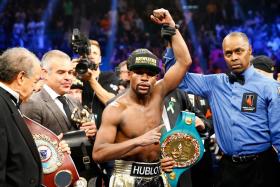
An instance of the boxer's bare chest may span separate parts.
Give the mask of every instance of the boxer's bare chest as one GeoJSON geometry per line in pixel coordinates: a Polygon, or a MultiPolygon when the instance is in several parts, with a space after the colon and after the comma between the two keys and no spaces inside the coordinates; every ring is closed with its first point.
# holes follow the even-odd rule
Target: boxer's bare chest
{"type": "Polygon", "coordinates": [[[151,103],[151,104],[146,106],[138,105],[134,105],[128,108],[123,114],[121,123],[119,127],[119,130],[121,130],[123,134],[129,138],[133,138],[139,136],[152,129],[160,125],[161,121],[161,108],[158,104],[158,106],[153,106],[155,105],[151,103]]]}

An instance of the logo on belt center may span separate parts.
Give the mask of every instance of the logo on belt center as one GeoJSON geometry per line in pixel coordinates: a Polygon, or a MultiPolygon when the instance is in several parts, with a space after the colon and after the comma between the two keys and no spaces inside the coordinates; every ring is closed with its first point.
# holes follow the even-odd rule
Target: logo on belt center
{"type": "Polygon", "coordinates": [[[164,158],[165,157],[169,157],[173,158],[175,162],[176,162],[174,167],[188,167],[192,165],[198,160],[200,155],[199,150],[199,144],[197,140],[192,136],[188,135],[184,133],[175,133],[170,136],[168,136],[162,144],[161,149],[164,158]]]}
{"type": "Polygon", "coordinates": [[[57,142],[51,140],[48,136],[41,134],[33,134],[33,137],[37,146],[38,150],[41,160],[44,174],[48,174],[53,172],[57,170],[60,165],[61,167],[64,156],[61,150],[57,148],[59,147],[58,146],[57,142]]]}

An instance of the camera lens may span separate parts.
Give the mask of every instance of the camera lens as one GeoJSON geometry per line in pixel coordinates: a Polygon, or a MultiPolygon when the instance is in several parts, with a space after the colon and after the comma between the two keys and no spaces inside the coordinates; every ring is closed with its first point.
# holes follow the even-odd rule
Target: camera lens
{"type": "Polygon", "coordinates": [[[83,74],[87,72],[88,70],[88,63],[86,63],[82,61],[80,62],[76,65],[75,69],[78,74],[83,74]]]}

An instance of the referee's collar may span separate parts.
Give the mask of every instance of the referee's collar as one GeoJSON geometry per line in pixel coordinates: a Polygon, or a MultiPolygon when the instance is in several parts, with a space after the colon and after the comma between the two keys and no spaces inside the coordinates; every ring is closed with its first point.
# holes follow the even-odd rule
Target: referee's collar
{"type": "Polygon", "coordinates": [[[247,79],[248,80],[252,75],[253,77],[253,75],[255,72],[255,67],[254,69],[253,65],[251,65],[241,74],[244,76],[245,80],[245,83],[247,79]]]}

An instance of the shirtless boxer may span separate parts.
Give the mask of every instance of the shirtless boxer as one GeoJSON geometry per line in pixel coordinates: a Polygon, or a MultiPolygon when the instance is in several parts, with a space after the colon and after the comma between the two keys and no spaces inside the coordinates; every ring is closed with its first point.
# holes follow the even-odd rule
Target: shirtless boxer
{"type": "MultiPolygon", "coordinates": [[[[113,175],[110,180],[110,186],[120,186],[124,187],[139,186],[166,186],[168,185],[165,179],[161,177],[160,161],[160,149],[159,140],[161,136],[160,129],[162,128],[161,121],[161,115],[163,104],[163,100],[167,93],[176,88],[183,78],[191,63],[191,58],[187,47],[179,31],[176,28],[176,32],[171,38],[171,42],[177,61],[169,70],[161,80],[157,81],[157,75],[160,71],[159,62],[156,56],[146,49],[139,49],[134,51],[130,56],[128,60],[128,67],[131,72],[130,88],[122,95],[106,107],[103,113],[101,126],[97,134],[93,152],[93,159],[97,162],[102,162],[111,160],[115,160],[115,166],[113,175]]],[[[153,11],[151,18],[156,24],[167,24],[171,27],[175,28],[175,23],[167,10],[163,9],[158,9],[153,11]]]]}

